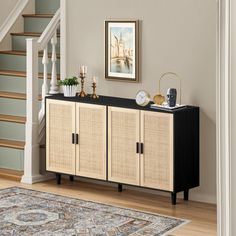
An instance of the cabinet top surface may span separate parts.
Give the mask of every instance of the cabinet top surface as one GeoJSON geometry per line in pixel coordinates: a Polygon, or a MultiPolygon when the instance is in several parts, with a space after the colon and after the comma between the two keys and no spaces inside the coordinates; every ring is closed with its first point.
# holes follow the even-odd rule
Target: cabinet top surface
{"type": "Polygon", "coordinates": [[[174,110],[156,109],[150,107],[150,104],[152,104],[152,102],[148,104],[148,105],[144,107],[137,105],[134,99],[130,99],[124,98],[105,96],[101,96],[97,99],[90,98],[89,94],[86,98],[82,98],[78,96],[74,97],[66,97],[65,98],[63,94],[57,94],[50,96],[46,97],[46,99],[60,100],[64,101],[68,101],[75,102],[92,104],[108,106],[119,107],[132,109],[136,109],[140,110],[157,112],[174,113],[181,112],[193,109],[199,109],[199,108],[195,106],[191,106],[187,105],[183,107],[174,110]]]}

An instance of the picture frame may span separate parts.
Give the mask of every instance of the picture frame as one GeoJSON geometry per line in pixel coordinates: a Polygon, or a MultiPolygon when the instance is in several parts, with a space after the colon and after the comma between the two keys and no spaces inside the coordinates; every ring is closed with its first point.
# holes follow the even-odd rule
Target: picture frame
{"type": "Polygon", "coordinates": [[[105,21],[105,78],[109,80],[119,81],[134,82],[139,82],[139,20],[127,21],[122,20],[118,21],[113,21],[105,21]]]}

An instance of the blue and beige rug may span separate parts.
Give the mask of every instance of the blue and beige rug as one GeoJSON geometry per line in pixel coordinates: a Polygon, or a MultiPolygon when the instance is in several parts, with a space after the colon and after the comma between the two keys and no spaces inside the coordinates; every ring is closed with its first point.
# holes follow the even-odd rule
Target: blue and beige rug
{"type": "Polygon", "coordinates": [[[146,213],[133,210],[116,207],[98,203],[60,196],[52,194],[15,187],[7,189],[0,190],[0,235],[3,236],[55,236],[125,236],[129,235],[136,236],[154,236],[164,235],[182,225],[187,223],[187,220],[178,219],[165,216],[146,213]]]}

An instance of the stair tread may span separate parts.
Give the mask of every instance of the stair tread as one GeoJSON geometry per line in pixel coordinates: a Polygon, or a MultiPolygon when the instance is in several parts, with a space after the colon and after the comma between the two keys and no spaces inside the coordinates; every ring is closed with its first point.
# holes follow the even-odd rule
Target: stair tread
{"type": "MultiPolygon", "coordinates": [[[[11,76],[22,77],[26,77],[26,72],[22,71],[8,70],[0,70],[0,75],[11,76]]],[[[39,76],[37,76],[41,79],[43,79],[43,73],[39,73],[39,76]]],[[[49,73],[48,75],[48,79],[51,79],[51,74],[49,73]]],[[[58,74],[57,77],[58,81],[60,78],[60,74],[58,74]]]]}
{"type": "Polygon", "coordinates": [[[21,32],[17,33],[11,33],[11,35],[20,36],[27,36],[40,37],[42,33],[34,32],[21,32]]]}
{"type": "Polygon", "coordinates": [[[19,149],[23,150],[25,145],[25,142],[23,141],[7,140],[5,139],[0,139],[0,147],[12,148],[19,149]]]}
{"type": "MultiPolygon", "coordinates": [[[[20,32],[18,33],[11,33],[11,35],[16,36],[29,36],[36,37],[40,37],[42,33],[36,32],[20,32]]],[[[60,33],[57,33],[57,37],[60,37],[60,33]]]]}
{"type": "Polygon", "coordinates": [[[26,122],[26,117],[19,116],[7,115],[0,114],[0,121],[3,121],[16,123],[25,124],[26,122]]]}
{"type": "Polygon", "coordinates": [[[8,169],[0,168],[0,176],[1,178],[5,178],[13,180],[20,181],[22,176],[25,173],[22,171],[12,170],[8,169]]]}
{"type": "Polygon", "coordinates": [[[25,17],[36,18],[51,18],[55,15],[53,14],[24,14],[21,16],[25,17]]]}
{"type": "MultiPolygon", "coordinates": [[[[26,94],[22,93],[11,92],[1,91],[0,92],[0,97],[4,98],[17,99],[22,100],[26,100],[26,94]]],[[[41,100],[42,100],[42,98],[39,94],[38,99],[41,100]]]]}
{"type": "MultiPolygon", "coordinates": [[[[6,50],[4,51],[0,51],[0,54],[17,55],[22,56],[26,56],[26,51],[14,50],[6,50]]],[[[39,56],[42,57],[43,57],[43,52],[41,52],[43,51],[39,52],[39,56]]],[[[50,58],[52,57],[52,53],[48,53],[48,57],[50,58]]],[[[60,54],[57,54],[57,58],[60,59],[60,54]]]]}

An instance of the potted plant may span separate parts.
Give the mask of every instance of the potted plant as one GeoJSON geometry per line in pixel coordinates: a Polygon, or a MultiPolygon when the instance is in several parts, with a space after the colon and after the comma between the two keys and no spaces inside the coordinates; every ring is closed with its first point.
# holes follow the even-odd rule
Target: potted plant
{"type": "Polygon", "coordinates": [[[63,79],[65,80],[60,80],[58,83],[59,86],[62,86],[65,98],[66,97],[72,97],[76,96],[77,89],[79,82],[78,83],[78,78],[74,76],[75,77],[67,78],[63,79]]]}

